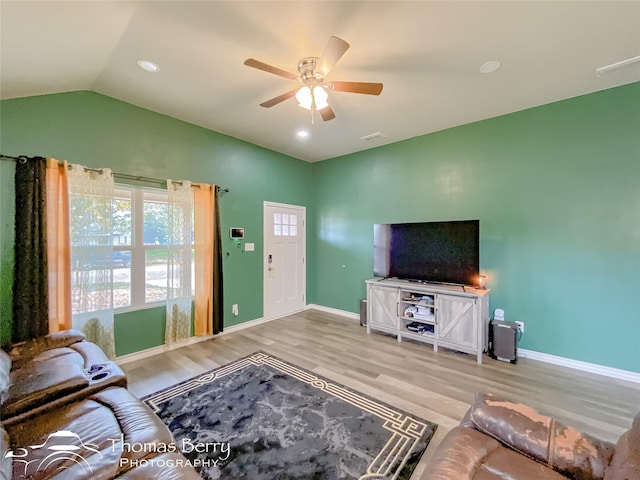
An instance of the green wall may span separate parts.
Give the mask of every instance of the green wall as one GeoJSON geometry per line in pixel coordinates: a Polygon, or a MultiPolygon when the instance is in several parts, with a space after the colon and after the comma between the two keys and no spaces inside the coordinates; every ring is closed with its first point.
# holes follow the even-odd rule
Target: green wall
{"type": "Polygon", "coordinates": [[[487,275],[491,296],[491,309],[504,308],[507,319],[526,322],[522,348],[618,368],[640,372],[640,135],[640,83],[637,83],[423,136],[312,165],[314,178],[318,186],[313,220],[317,230],[314,289],[310,294],[316,303],[357,313],[359,299],[365,297],[365,280],[372,276],[372,224],[380,223],[466,219],[481,219],[481,270],[487,275]]]}
{"type": "MultiPolygon", "coordinates": [[[[640,334],[640,286],[640,109],[640,83],[629,85],[427,135],[327,161],[310,164],[88,91],[0,101],[0,144],[2,153],[51,156],[95,167],[109,166],[116,172],[217,183],[232,190],[220,198],[223,232],[231,226],[245,226],[247,241],[256,243],[256,253],[242,253],[225,234],[223,248],[231,254],[224,259],[225,291],[225,326],[262,317],[262,202],[266,200],[307,206],[308,302],[355,312],[365,293],[364,281],[372,275],[372,223],[480,218],[481,222],[481,268],[488,276],[492,308],[505,308],[508,319],[524,321],[527,328],[520,347],[560,356],[640,372],[640,356],[636,352],[640,334]],[[231,316],[232,303],[240,304],[240,316],[231,316]]],[[[1,210],[0,227],[0,332],[5,340],[10,329],[10,267],[12,260],[12,165],[0,161],[1,210]]],[[[159,308],[116,315],[118,356],[162,344],[164,310],[159,308]]]]}
{"type": "MultiPolygon", "coordinates": [[[[223,258],[225,290],[224,325],[228,326],[262,317],[262,246],[263,200],[306,206],[311,211],[312,188],[310,164],[233,138],[91,92],[70,93],[6,100],[0,102],[0,147],[3,154],[49,156],[93,167],[110,167],[116,172],[162,178],[184,179],[221,185],[231,190],[220,197],[223,250],[230,253],[223,258]],[[255,242],[255,252],[244,252],[225,234],[231,226],[245,226],[245,242],[255,242]],[[240,305],[237,318],[230,313],[233,303],[240,305]]],[[[115,325],[117,354],[121,355],[163,344],[164,310],[156,308],[133,313],[116,315],[115,325]]],[[[0,299],[3,340],[7,340],[11,322],[10,283],[13,241],[13,208],[7,208],[6,199],[11,206],[13,175],[7,162],[3,162],[0,177],[3,203],[0,235],[2,259],[1,266],[0,299]]]]}

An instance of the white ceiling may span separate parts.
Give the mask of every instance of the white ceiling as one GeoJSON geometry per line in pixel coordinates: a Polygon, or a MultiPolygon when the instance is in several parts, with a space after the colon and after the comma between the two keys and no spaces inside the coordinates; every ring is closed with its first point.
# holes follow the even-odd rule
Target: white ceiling
{"type": "Polygon", "coordinates": [[[9,1],[1,0],[0,96],[9,98],[78,90],[91,90],[308,161],[318,161],[511,112],[640,80],[640,62],[598,78],[594,69],[640,55],[640,1],[590,1],[547,2],[421,1],[298,1],[294,2],[198,1],[9,1]],[[251,57],[295,73],[298,60],[307,56],[319,56],[331,34],[345,39],[352,46],[329,75],[328,80],[383,82],[385,87],[380,97],[332,91],[329,101],[338,118],[328,122],[315,120],[292,99],[266,110],[258,104],[295,87],[296,82],[245,66],[244,60],[251,57]],[[487,60],[501,60],[503,68],[492,74],[479,74],[478,67],[487,60]],[[147,73],[135,66],[138,59],[148,59],[160,64],[160,73],[147,73]],[[366,143],[360,137],[379,131],[387,137],[366,143]],[[300,141],[294,133],[301,127],[310,131],[309,138],[300,141]]]}

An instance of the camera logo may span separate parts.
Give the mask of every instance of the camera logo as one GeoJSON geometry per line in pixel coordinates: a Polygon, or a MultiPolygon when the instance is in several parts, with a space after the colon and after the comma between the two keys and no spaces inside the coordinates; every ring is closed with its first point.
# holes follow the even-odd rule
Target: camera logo
{"type": "Polygon", "coordinates": [[[49,435],[42,444],[8,451],[4,456],[5,459],[10,459],[15,463],[23,464],[24,469],[22,473],[23,478],[29,478],[39,472],[51,469],[62,470],[73,468],[82,468],[87,474],[94,474],[90,464],[79,451],[81,450],[85,455],[97,454],[102,457],[97,445],[83,442],[79,436],[71,431],[59,430],[49,435]]]}

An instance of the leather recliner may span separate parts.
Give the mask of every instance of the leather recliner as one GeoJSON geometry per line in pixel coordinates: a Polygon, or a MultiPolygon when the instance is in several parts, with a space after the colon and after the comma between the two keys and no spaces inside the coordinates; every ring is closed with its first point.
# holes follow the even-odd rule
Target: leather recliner
{"type": "Polygon", "coordinates": [[[0,480],[36,479],[41,480],[100,480],[104,479],[137,480],[153,478],[163,480],[197,480],[201,478],[175,445],[170,431],[150,409],[126,390],[126,376],[116,364],[110,361],[98,346],[85,340],[84,334],[69,330],[13,345],[9,353],[0,351],[0,460],[0,480]]]}
{"type": "Polygon", "coordinates": [[[117,364],[109,360],[101,349],[96,345],[87,341],[82,333],[72,330],[68,330],[14,345],[8,354],[0,350],[0,406],[3,424],[8,424],[89,395],[110,386],[118,386],[127,387],[126,376],[117,364]]]}
{"type": "Polygon", "coordinates": [[[438,447],[420,480],[503,480],[564,480],[568,478],[576,480],[640,480],[640,412],[636,415],[631,428],[621,436],[616,444],[603,441],[564,425],[550,417],[541,414],[524,404],[509,401],[490,394],[480,393],[460,424],[448,433],[438,447]]]}
{"type": "Polygon", "coordinates": [[[41,480],[98,480],[118,478],[122,480],[152,479],[173,480],[197,480],[201,478],[175,446],[170,431],[150,409],[125,389],[120,387],[111,387],[79,400],[4,426],[0,436],[0,479],[20,480],[34,478],[41,480]]]}

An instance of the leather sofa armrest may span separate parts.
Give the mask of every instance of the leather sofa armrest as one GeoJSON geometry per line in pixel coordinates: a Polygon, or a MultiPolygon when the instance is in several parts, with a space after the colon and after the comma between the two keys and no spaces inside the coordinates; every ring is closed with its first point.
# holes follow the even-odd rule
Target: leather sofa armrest
{"type": "Polygon", "coordinates": [[[89,369],[93,365],[106,363],[110,361],[102,349],[95,343],[88,341],[84,341],[73,344],[69,348],[81,355],[86,369],[89,369]]]}
{"type": "Polygon", "coordinates": [[[68,364],[64,370],[56,368],[48,368],[45,363],[31,368],[26,372],[19,370],[12,373],[13,380],[8,392],[8,397],[2,405],[3,417],[11,417],[18,414],[41,406],[56,399],[86,387],[89,383],[84,369],[79,364],[68,364]]]}
{"type": "Polygon", "coordinates": [[[479,393],[469,413],[469,417],[476,429],[490,436],[516,451],[546,465],[571,478],[601,480],[604,476],[606,467],[610,463],[613,453],[613,445],[580,432],[538,412],[534,409],[521,403],[512,402],[489,394],[479,393]]]}
{"type": "Polygon", "coordinates": [[[174,439],[168,428],[159,417],[154,414],[149,407],[131,394],[128,390],[118,387],[104,389],[90,397],[93,401],[108,407],[119,426],[122,433],[120,441],[114,443],[112,447],[121,452],[117,472],[119,476],[133,467],[139,459],[154,456],[157,452],[135,449],[123,449],[123,442],[132,445],[155,444],[159,448],[174,444],[174,439]]]}
{"type": "Polygon", "coordinates": [[[630,480],[635,480],[640,479],[640,411],[634,418],[631,428],[620,437],[615,447],[613,457],[605,476],[605,480],[617,480],[621,479],[630,480]]]}
{"type": "Polygon", "coordinates": [[[499,442],[475,429],[460,425],[455,427],[447,433],[438,446],[436,451],[420,480],[445,480],[472,479],[480,466],[486,458],[491,456],[497,450],[502,448],[499,442]]]}
{"type": "Polygon", "coordinates": [[[18,343],[12,345],[9,352],[12,362],[13,368],[20,368],[31,359],[48,350],[66,347],[85,340],[85,335],[76,330],[71,329],[63,331],[51,333],[45,336],[36,338],[18,343]]]}

